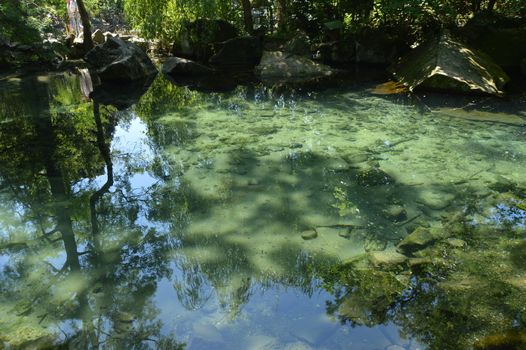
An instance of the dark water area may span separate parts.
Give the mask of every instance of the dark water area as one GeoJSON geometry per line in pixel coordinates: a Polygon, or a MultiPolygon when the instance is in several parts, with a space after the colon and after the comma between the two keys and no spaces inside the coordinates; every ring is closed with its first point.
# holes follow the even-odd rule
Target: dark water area
{"type": "Polygon", "coordinates": [[[82,78],[71,74],[6,75],[0,79],[0,348],[47,349],[352,349],[408,350],[425,349],[524,349],[526,345],[526,95],[517,93],[503,99],[438,95],[378,95],[373,92],[378,81],[350,81],[320,89],[292,86],[268,87],[254,83],[223,92],[201,92],[176,85],[159,75],[145,91],[115,87],[91,99],[84,95],[82,78]]]}

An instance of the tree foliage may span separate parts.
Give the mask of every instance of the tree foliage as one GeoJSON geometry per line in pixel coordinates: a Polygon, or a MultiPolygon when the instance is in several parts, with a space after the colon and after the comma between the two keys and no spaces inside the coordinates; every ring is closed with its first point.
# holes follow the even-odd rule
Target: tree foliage
{"type": "Polygon", "coordinates": [[[230,21],[241,27],[248,4],[258,18],[255,25],[263,25],[265,30],[270,33],[287,31],[292,32],[299,29],[313,35],[320,35],[326,28],[327,23],[339,22],[342,28],[349,31],[356,31],[365,27],[369,28],[383,26],[398,27],[403,31],[410,27],[413,31],[421,30],[431,26],[448,26],[461,25],[474,16],[484,13],[489,13],[499,16],[521,17],[526,13],[526,2],[519,0],[341,0],[254,0],[250,1],[216,0],[125,0],[124,11],[130,23],[145,36],[151,38],[173,39],[184,20],[192,20],[200,17],[219,18],[230,21]]]}

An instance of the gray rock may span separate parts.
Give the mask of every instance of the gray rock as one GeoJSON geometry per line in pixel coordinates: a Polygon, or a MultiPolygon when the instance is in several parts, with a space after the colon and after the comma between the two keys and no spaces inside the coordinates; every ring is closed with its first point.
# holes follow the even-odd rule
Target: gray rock
{"type": "Polygon", "coordinates": [[[256,73],[262,80],[274,80],[289,81],[318,78],[330,76],[335,73],[333,69],[325,65],[317,63],[303,56],[292,55],[279,51],[264,51],[260,63],[256,68],[256,73]]]}
{"type": "Polygon", "coordinates": [[[212,69],[201,64],[187,59],[175,57],[171,57],[164,62],[162,69],[163,74],[165,74],[175,78],[180,77],[198,77],[209,76],[215,73],[215,70],[212,69]]]}
{"type": "Polygon", "coordinates": [[[104,44],[96,46],[86,54],[85,59],[102,83],[107,82],[130,82],[149,78],[156,74],[157,70],[147,55],[135,44],[126,42],[117,37],[108,37],[104,44]]]}

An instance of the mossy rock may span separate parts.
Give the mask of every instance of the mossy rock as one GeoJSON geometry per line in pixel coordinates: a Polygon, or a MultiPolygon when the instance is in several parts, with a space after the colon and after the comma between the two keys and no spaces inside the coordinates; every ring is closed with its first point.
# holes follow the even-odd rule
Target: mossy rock
{"type": "Polygon", "coordinates": [[[496,95],[502,95],[504,85],[510,80],[507,75],[488,55],[468,47],[448,34],[444,33],[436,39],[421,45],[400,60],[400,62],[391,69],[396,80],[408,86],[411,91],[417,88],[463,93],[470,92],[486,93],[496,95]]]}
{"type": "Polygon", "coordinates": [[[405,255],[399,253],[393,250],[385,250],[381,251],[373,251],[369,252],[369,259],[372,265],[376,267],[382,267],[388,269],[395,268],[406,263],[407,259],[405,255]]]}
{"type": "Polygon", "coordinates": [[[397,251],[403,254],[411,256],[417,251],[421,250],[433,244],[439,237],[438,233],[434,230],[427,228],[419,227],[407,236],[399,243],[397,247],[397,251]]]}
{"type": "Polygon", "coordinates": [[[399,222],[403,221],[407,219],[407,212],[405,208],[403,206],[399,205],[391,205],[384,209],[383,212],[384,216],[388,219],[394,222],[399,222]]]}
{"type": "Polygon", "coordinates": [[[396,181],[388,174],[378,167],[369,167],[358,172],[356,176],[356,180],[358,184],[364,187],[370,187],[375,186],[392,184],[396,181]]]}

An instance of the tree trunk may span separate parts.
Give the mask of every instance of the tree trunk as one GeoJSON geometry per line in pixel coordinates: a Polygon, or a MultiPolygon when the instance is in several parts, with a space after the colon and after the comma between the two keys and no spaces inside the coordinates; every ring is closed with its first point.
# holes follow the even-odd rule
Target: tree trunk
{"type": "Polygon", "coordinates": [[[492,13],[494,9],[496,2],[496,0],[489,0],[487,10],[490,13],[492,13]]]}
{"type": "Polygon", "coordinates": [[[252,7],[250,1],[251,0],[241,0],[243,10],[245,31],[246,30],[250,35],[252,35],[254,31],[253,24],[252,11],[252,7]]]}
{"type": "Polygon", "coordinates": [[[85,6],[84,1],[85,0],[77,0],[77,4],[83,28],[83,39],[84,49],[87,51],[93,48],[93,44],[92,37],[90,20],[89,15],[85,6]]]}
{"type": "Polygon", "coordinates": [[[472,10],[474,13],[478,13],[480,11],[481,1],[482,0],[473,0],[472,5],[472,10]]]}
{"type": "Polygon", "coordinates": [[[278,19],[278,31],[282,32],[286,31],[286,19],[287,5],[287,1],[285,0],[278,0],[278,11],[277,15],[278,19]]]}

